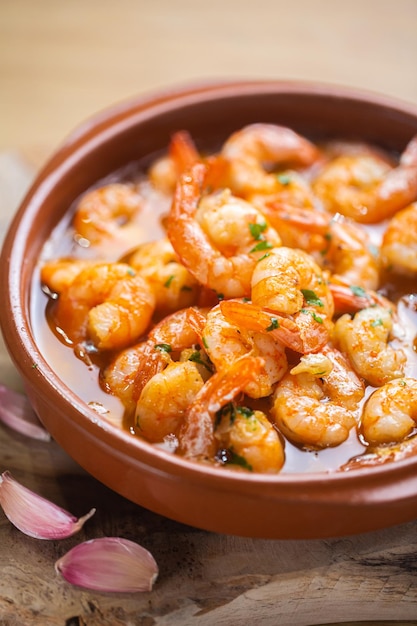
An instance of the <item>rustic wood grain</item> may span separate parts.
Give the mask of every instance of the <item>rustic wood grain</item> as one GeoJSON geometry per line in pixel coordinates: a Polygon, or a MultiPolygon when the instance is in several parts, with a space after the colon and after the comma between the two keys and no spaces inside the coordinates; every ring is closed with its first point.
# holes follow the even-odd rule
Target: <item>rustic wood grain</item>
{"type": "MultiPolygon", "coordinates": [[[[292,541],[250,539],[205,532],[185,526],[152,513],[115,494],[88,475],[53,441],[48,443],[31,440],[0,425],[0,471],[7,469],[25,485],[78,516],[96,506],[97,512],[77,536],[61,541],[40,541],[22,535],[0,512],[0,623],[5,626],[237,626],[257,623],[263,626],[306,626],[350,621],[353,625],[368,620],[381,625],[393,619],[417,625],[417,521],[369,534],[330,540],[292,541]],[[74,545],[84,540],[101,536],[121,536],[139,542],[152,552],[160,567],[160,576],[152,592],[141,594],[99,594],[70,586],[54,572],[54,562],[74,545]]],[[[2,233],[13,212],[15,200],[29,184],[32,176],[30,168],[18,155],[0,155],[0,169],[4,189],[12,187],[1,197],[9,199],[0,205],[2,233]]],[[[20,380],[4,349],[0,345],[0,381],[20,389],[20,380]]]]}
{"type": "Polygon", "coordinates": [[[257,622],[267,626],[321,624],[333,620],[417,620],[417,526],[415,522],[373,533],[325,541],[286,541],[240,538],[196,530],[156,515],[133,504],[115,494],[86,474],[55,444],[31,441],[2,427],[0,431],[0,456],[2,469],[8,468],[24,484],[79,515],[96,505],[97,513],[77,536],[66,540],[46,542],[25,537],[4,519],[0,519],[0,614],[3,624],[112,626],[120,624],[179,626],[190,624],[198,626],[251,624],[257,622]],[[160,575],[152,593],[127,595],[93,593],[70,586],[54,573],[54,562],[72,546],[86,539],[110,535],[122,536],[139,542],[152,552],[160,566],[160,575]]]}

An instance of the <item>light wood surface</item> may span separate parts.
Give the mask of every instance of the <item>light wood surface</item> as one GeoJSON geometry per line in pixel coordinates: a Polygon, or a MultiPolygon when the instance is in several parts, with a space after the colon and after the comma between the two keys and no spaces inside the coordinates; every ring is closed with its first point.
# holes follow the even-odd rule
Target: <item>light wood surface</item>
{"type": "MultiPolygon", "coordinates": [[[[7,469],[28,486],[79,516],[95,505],[98,512],[77,537],[61,542],[42,542],[22,536],[0,513],[0,624],[7,626],[244,626],[255,623],[264,626],[302,626],[348,622],[417,624],[417,522],[365,535],[322,541],[266,541],[224,536],[188,528],[139,508],[113,493],[85,474],[55,443],[35,443],[0,426],[0,471],[7,469]],[[92,593],[69,586],[54,573],[53,562],[77,542],[102,535],[121,535],[140,542],[152,551],[160,566],[160,577],[152,594],[121,595],[92,593]]],[[[0,0],[0,239],[37,168],[75,126],[95,112],[128,97],[176,84],[218,78],[277,78],[313,80],[348,85],[384,93],[417,104],[417,0],[354,0],[344,3],[333,0],[308,0],[243,2],[218,0],[202,3],[195,0],[69,0],[0,0]]],[[[20,390],[21,382],[0,341],[0,382],[20,390]]]]}
{"type": "Polygon", "coordinates": [[[416,0],[314,0],[261,0],[243,2],[236,0],[117,0],[0,0],[0,149],[48,150],[61,141],[81,121],[112,103],[170,85],[219,78],[277,78],[312,80],[358,87],[387,94],[412,102],[417,102],[417,4],[416,0]]]}

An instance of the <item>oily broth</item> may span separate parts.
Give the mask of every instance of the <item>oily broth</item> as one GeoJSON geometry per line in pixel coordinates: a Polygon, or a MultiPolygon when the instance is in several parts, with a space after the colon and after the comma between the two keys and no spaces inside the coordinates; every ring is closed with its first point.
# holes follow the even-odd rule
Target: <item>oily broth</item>
{"type": "MultiPolygon", "coordinates": [[[[85,354],[75,354],[70,344],[66,343],[62,331],[54,326],[51,315],[54,304],[54,298],[40,288],[40,268],[46,260],[68,257],[81,259],[98,258],[107,261],[121,260],[128,253],[129,249],[90,247],[82,240],[75,238],[71,222],[77,202],[76,200],[69,209],[65,219],[60,222],[45,245],[33,278],[31,298],[31,314],[35,338],[41,352],[50,366],[69,387],[91,408],[97,412],[99,419],[104,419],[131,432],[132,436],[136,436],[132,417],[126,413],[122,401],[106,392],[100,385],[100,370],[112,360],[113,353],[99,354],[92,350],[85,354]]],[[[163,220],[169,208],[169,198],[151,188],[144,175],[145,167],[143,163],[133,163],[97,183],[94,188],[114,182],[134,182],[145,199],[145,204],[138,217],[139,235],[131,247],[150,240],[155,240],[164,235],[163,220]]],[[[285,462],[282,473],[335,471],[351,459],[365,453],[367,448],[353,428],[347,441],[337,447],[320,450],[304,450],[285,440],[285,462]]],[[[388,277],[381,293],[398,304],[399,325],[405,329],[405,336],[401,338],[401,345],[407,355],[406,376],[417,377],[417,299],[415,281],[410,279],[388,277]]],[[[383,223],[373,226],[365,226],[371,237],[372,244],[378,246],[387,223],[383,223]]],[[[169,452],[173,452],[172,440],[165,443],[153,444],[169,452]]],[[[363,404],[375,388],[368,385],[363,404]]]]}
{"type": "MultiPolygon", "coordinates": [[[[54,296],[40,287],[40,269],[46,261],[58,258],[90,259],[98,257],[110,262],[117,260],[128,251],[126,249],[90,247],[82,240],[76,238],[71,223],[79,198],[77,198],[68,209],[66,216],[55,228],[44,246],[33,277],[31,297],[31,318],[33,322],[34,335],[41,352],[50,366],[71,389],[91,408],[111,422],[122,427],[127,426],[122,402],[116,397],[105,392],[99,384],[100,369],[109,362],[113,354],[103,355],[88,353],[87,364],[81,355],[75,354],[61,329],[55,327],[51,315],[54,304],[54,296]]],[[[90,188],[92,189],[115,182],[131,182],[140,185],[145,201],[139,222],[144,225],[136,245],[151,239],[156,239],[164,234],[160,221],[170,206],[168,200],[153,191],[145,179],[144,171],[147,164],[140,162],[134,162],[113,173],[90,188]]]]}

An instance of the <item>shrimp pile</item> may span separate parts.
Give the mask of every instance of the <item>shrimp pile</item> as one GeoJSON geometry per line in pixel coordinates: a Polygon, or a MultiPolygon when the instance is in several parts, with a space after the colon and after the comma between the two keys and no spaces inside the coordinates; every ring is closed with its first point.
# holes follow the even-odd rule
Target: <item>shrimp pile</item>
{"type": "Polygon", "coordinates": [[[96,186],[76,201],[68,236],[73,240],[65,257],[53,254],[40,265],[41,287],[48,296],[46,317],[53,332],[82,362],[96,371],[100,389],[119,399],[124,412],[121,423],[130,433],[170,452],[198,462],[242,472],[276,473],[290,471],[294,459],[305,458],[302,471],[343,471],[375,465],[417,454],[417,137],[411,138],[398,158],[373,146],[343,141],[316,144],[291,129],[272,124],[252,124],[233,133],[215,153],[203,154],[185,129],[173,134],[166,154],[135,178],[96,186]],[[151,214],[159,216],[160,236],[146,230],[151,214]]]}

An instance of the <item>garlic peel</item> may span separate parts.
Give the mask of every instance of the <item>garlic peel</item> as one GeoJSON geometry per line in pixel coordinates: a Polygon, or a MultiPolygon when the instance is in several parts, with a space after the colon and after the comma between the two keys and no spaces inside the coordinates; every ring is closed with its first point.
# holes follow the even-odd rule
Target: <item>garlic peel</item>
{"type": "Polygon", "coordinates": [[[97,591],[108,592],[130,593],[151,591],[158,574],[158,567],[152,554],[147,550],[135,542],[120,537],[103,537],[84,542],[74,547],[55,563],[55,569],[71,584],[97,591]]]}
{"type": "Polygon", "coordinates": [[[15,431],[32,438],[43,441],[50,441],[51,438],[49,434],[43,427],[36,416],[26,396],[0,384],[0,421],[15,431]]]}
{"type": "Polygon", "coordinates": [[[87,520],[95,513],[95,509],[91,509],[88,513],[78,519],[69,512],[30,490],[14,479],[9,471],[4,471],[0,477],[0,503],[6,516],[12,524],[25,534],[31,537],[50,540],[70,537],[79,531],[87,520]]]}

